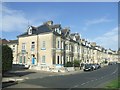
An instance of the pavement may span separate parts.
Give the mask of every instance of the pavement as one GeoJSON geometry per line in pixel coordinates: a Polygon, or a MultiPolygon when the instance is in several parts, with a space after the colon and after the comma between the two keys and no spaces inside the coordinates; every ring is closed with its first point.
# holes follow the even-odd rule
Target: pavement
{"type": "Polygon", "coordinates": [[[30,86],[37,88],[42,88],[40,87],[44,88],[41,86],[32,85],[26,84],[22,84],[23,82],[29,79],[46,78],[44,77],[48,77],[59,76],[66,75],[70,75],[74,74],[79,73],[81,72],[82,74],[83,70],[74,71],[70,72],[56,72],[44,71],[36,70],[28,69],[24,69],[21,65],[20,67],[16,65],[17,66],[13,66],[15,67],[10,71],[6,72],[4,75],[4,77],[2,77],[2,85],[3,83],[2,87],[5,88],[3,87],[8,87],[13,85],[18,84],[17,88],[18,86],[19,88],[19,82],[20,84],[21,82],[20,87],[21,85],[27,88],[28,87],[32,87],[30,86]]]}
{"type": "Polygon", "coordinates": [[[111,65],[113,66],[105,66],[98,70],[97,70],[90,72],[83,72],[83,70],[74,71],[70,72],[50,72],[46,71],[32,70],[26,70],[28,69],[22,70],[15,70],[8,72],[13,75],[9,76],[8,74],[8,77],[3,77],[2,82],[6,82],[13,81],[18,82],[13,85],[3,85],[3,87],[14,88],[22,88],[20,87],[25,88],[62,88],[60,87],[72,89],[73,88],[81,88],[90,87],[91,89],[91,86],[95,88],[105,87],[104,86],[103,82],[104,84],[107,81],[111,80],[116,77],[117,68],[116,65],[111,65]]]}
{"type": "Polygon", "coordinates": [[[46,71],[32,70],[26,70],[24,71],[10,71],[9,73],[10,75],[9,76],[5,77],[2,78],[2,82],[15,81],[20,81],[20,82],[28,79],[32,79],[41,78],[54,76],[63,75],[69,75],[76,74],[81,72],[82,74],[83,70],[74,71],[70,72],[52,72],[46,71]],[[29,74],[24,75],[20,75],[22,76],[18,75],[16,76],[15,74],[18,74],[20,73],[25,73],[23,74],[27,73],[29,74]],[[15,75],[13,76],[10,74],[14,74],[15,75]]]}

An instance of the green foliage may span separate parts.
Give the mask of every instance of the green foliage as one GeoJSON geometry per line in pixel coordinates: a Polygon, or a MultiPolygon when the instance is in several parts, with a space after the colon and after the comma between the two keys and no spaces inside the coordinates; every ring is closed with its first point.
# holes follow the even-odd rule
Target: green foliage
{"type": "Polygon", "coordinates": [[[65,65],[65,67],[73,67],[73,62],[67,62],[65,65]]]}
{"type": "Polygon", "coordinates": [[[3,45],[2,48],[2,68],[3,72],[11,69],[12,67],[12,62],[13,58],[12,49],[6,45],[3,45]]]}
{"type": "Polygon", "coordinates": [[[80,67],[80,61],[78,60],[74,60],[74,67],[80,67]]]}
{"type": "Polygon", "coordinates": [[[119,79],[115,79],[105,85],[107,89],[108,89],[108,88],[112,90],[112,89],[116,89],[120,88],[120,77],[117,78],[119,79]]]}
{"type": "Polygon", "coordinates": [[[0,68],[0,74],[2,71],[2,45],[0,45],[0,65],[1,63],[0,68]]]}
{"type": "Polygon", "coordinates": [[[104,63],[107,64],[108,62],[106,59],[104,63]]]}

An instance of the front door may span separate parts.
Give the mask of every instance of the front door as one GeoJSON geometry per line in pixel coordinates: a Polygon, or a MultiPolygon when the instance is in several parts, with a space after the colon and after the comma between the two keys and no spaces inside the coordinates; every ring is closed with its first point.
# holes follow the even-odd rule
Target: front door
{"type": "Polygon", "coordinates": [[[32,64],[35,64],[35,58],[33,56],[32,60],[32,64]]]}
{"type": "Polygon", "coordinates": [[[25,58],[26,59],[25,55],[24,57],[23,55],[24,59],[23,63],[25,64],[26,62],[25,58]]]}
{"type": "Polygon", "coordinates": [[[20,61],[18,62],[22,63],[22,56],[20,56],[20,61]]]}

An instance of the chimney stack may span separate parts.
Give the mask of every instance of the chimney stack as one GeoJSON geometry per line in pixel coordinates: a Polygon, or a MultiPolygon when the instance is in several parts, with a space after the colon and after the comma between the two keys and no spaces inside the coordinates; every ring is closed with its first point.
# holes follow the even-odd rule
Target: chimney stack
{"type": "Polygon", "coordinates": [[[50,26],[53,25],[53,21],[48,21],[43,24],[46,24],[50,26]]]}

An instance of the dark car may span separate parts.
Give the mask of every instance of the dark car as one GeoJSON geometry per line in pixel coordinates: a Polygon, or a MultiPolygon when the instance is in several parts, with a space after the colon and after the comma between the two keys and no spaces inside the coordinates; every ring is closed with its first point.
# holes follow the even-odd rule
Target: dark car
{"type": "Polygon", "coordinates": [[[93,71],[94,69],[92,65],[93,64],[85,64],[84,67],[84,69],[82,70],[87,71],[93,71]]]}
{"type": "Polygon", "coordinates": [[[118,64],[117,63],[117,62],[109,62],[108,65],[118,64]]]}
{"type": "Polygon", "coordinates": [[[102,65],[98,64],[97,63],[98,69],[102,67],[100,66],[102,65]]]}
{"type": "Polygon", "coordinates": [[[97,69],[97,65],[95,64],[91,64],[93,68],[93,70],[96,70],[97,69]]]}
{"type": "Polygon", "coordinates": [[[101,68],[101,65],[97,64],[93,64],[95,65],[95,69],[97,69],[101,68]]]}

